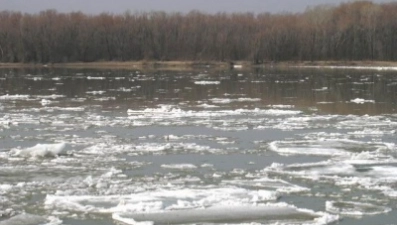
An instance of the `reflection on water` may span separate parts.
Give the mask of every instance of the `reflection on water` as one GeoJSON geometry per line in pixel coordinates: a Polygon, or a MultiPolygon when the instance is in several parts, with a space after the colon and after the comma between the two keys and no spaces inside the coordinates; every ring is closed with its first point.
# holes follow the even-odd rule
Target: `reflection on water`
{"type": "Polygon", "coordinates": [[[397,127],[397,78],[393,72],[354,70],[284,69],[232,70],[158,71],[45,69],[1,69],[0,75],[0,225],[8,225],[20,221],[30,221],[31,225],[42,224],[116,224],[120,222],[128,224],[247,224],[330,224],[336,221],[341,225],[360,224],[393,224],[396,220],[397,179],[393,176],[397,171],[397,142],[395,138],[397,127]]]}
{"type": "Polygon", "coordinates": [[[248,105],[254,107],[265,105],[293,105],[299,108],[317,109],[324,113],[371,115],[395,112],[397,99],[397,78],[393,72],[344,70],[294,69],[286,70],[266,69],[254,71],[184,71],[180,72],[158,71],[134,71],[56,70],[41,69],[31,70],[17,70],[3,69],[0,84],[0,93],[12,95],[16,94],[25,95],[51,95],[56,93],[70,100],[68,105],[101,105],[104,109],[120,108],[124,109],[139,106],[161,104],[182,104],[196,106],[198,102],[213,103],[213,99],[240,99],[245,98],[260,99],[260,101],[250,102],[235,102],[237,107],[248,105]]]}

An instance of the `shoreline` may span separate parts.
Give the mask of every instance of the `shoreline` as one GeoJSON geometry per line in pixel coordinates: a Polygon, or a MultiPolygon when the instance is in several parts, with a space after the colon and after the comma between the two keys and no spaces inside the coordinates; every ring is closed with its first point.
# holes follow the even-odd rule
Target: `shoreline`
{"type": "Polygon", "coordinates": [[[239,69],[262,68],[302,68],[325,69],[364,69],[387,70],[397,70],[397,62],[385,61],[292,61],[270,62],[265,62],[261,64],[254,64],[248,61],[230,61],[226,62],[216,61],[128,61],[124,62],[118,61],[103,61],[99,62],[83,62],[61,63],[50,63],[46,64],[38,63],[0,63],[0,68],[57,68],[80,69],[135,69],[139,70],[150,69],[175,70],[188,70],[201,68],[222,69],[239,69]]]}

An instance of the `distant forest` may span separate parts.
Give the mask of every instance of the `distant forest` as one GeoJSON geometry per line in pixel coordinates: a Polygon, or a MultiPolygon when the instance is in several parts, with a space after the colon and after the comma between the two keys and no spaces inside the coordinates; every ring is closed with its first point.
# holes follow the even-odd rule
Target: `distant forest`
{"type": "Polygon", "coordinates": [[[261,63],[267,61],[353,60],[375,60],[392,61],[397,60],[397,3],[376,4],[368,1],[357,1],[336,6],[318,6],[310,8],[302,13],[259,14],[245,13],[226,13],[210,14],[194,11],[186,14],[157,12],[139,13],[126,13],[119,15],[105,13],[98,15],[87,15],[80,12],[66,13],[59,13],[53,10],[44,11],[37,14],[27,14],[5,11],[0,12],[0,62],[32,62],[37,63],[117,61],[158,60],[232,61],[239,60],[261,63]]]}

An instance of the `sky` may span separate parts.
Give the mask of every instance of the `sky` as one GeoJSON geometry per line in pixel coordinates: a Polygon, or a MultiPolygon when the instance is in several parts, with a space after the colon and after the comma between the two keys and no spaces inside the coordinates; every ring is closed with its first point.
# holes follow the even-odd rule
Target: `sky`
{"type": "MultiPolygon", "coordinates": [[[[265,12],[277,13],[284,12],[302,12],[309,6],[324,4],[331,4],[336,5],[350,0],[0,0],[0,11],[7,10],[34,13],[49,9],[55,9],[60,12],[81,11],[90,14],[98,14],[103,12],[116,13],[123,13],[127,11],[133,12],[152,11],[181,12],[188,12],[192,10],[197,10],[209,13],[224,12],[252,12],[256,13],[265,12]]],[[[397,2],[397,0],[373,0],[373,2],[397,2]]]]}

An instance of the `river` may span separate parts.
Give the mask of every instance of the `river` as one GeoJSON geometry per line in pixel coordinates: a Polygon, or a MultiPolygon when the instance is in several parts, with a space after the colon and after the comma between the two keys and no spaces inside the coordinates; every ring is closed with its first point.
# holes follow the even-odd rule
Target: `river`
{"type": "Polygon", "coordinates": [[[41,68],[37,69],[0,69],[0,225],[32,224],[64,225],[123,224],[287,224],[393,225],[397,220],[397,104],[397,76],[395,71],[352,69],[278,68],[221,70],[206,68],[199,68],[189,71],[90,70],[41,68]]]}

